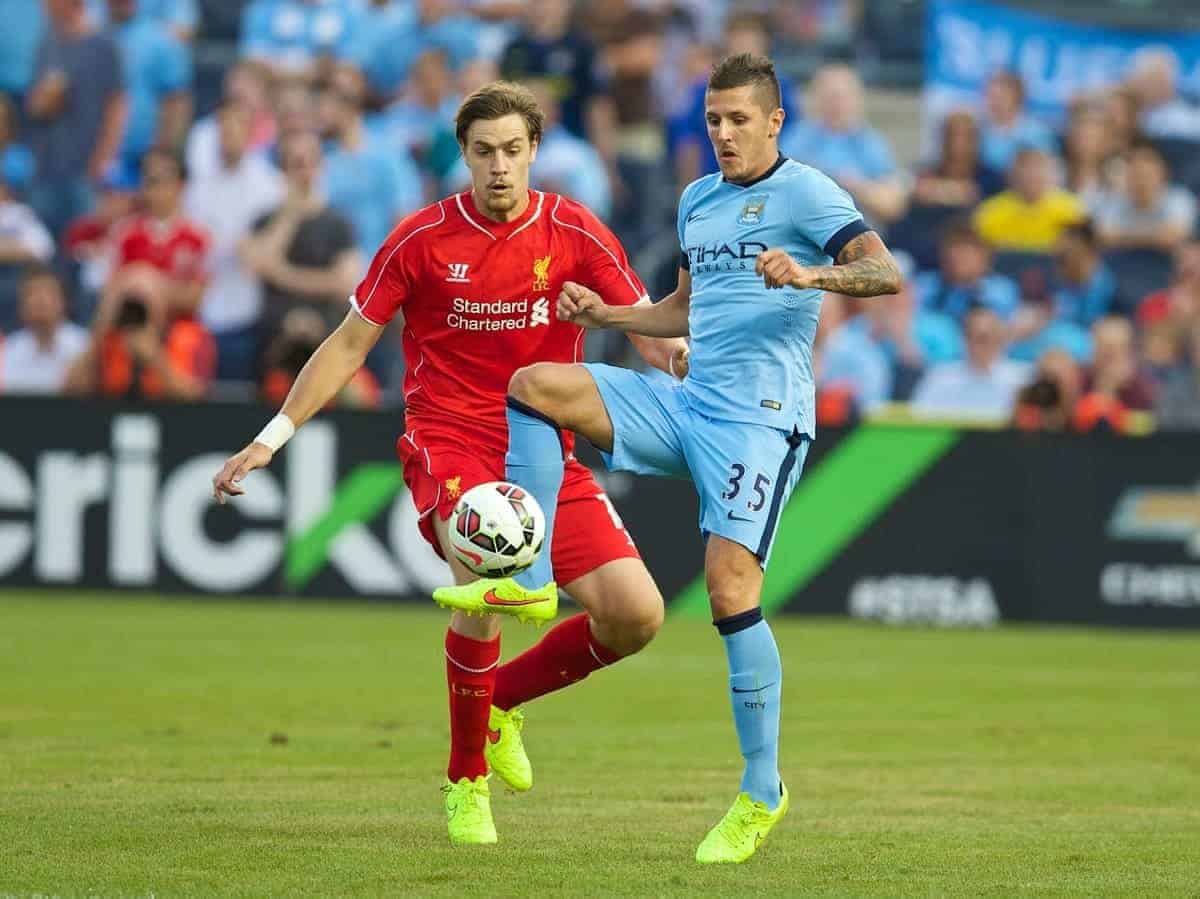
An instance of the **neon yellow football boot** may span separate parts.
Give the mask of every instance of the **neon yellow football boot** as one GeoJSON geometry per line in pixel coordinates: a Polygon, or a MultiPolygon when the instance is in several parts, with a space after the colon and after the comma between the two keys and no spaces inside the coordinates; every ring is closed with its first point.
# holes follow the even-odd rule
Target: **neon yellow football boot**
{"type": "Polygon", "coordinates": [[[771,830],[785,815],[789,806],[789,795],[785,786],[781,785],[781,795],[779,804],[773,812],[763,803],[754,801],[746,792],[739,793],[731,808],[722,819],[706,836],[697,849],[696,861],[703,864],[726,863],[742,863],[753,855],[771,830]]]}
{"type": "Polygon", "coordinates": [[[524,716],[518,707],[507,711],[492,706],[490,710],[487,739],[484,749],[484,755],[490,769],[495,773],[513,790],[523,792],[531,789],[533,780],[531,764],[524,748],[520,733],[523,726],[524,716]]]}
{"type": "Polygon", "coordinates": [[[510,577],[496,579],[486,578],[462,585],[438,588],[433,593],[434,602],[445,608],[462,611],[470,615],[498,613],[514,616],[521,622],[532,621],[539,626],[544,622],[552,620],[557,615],[558,597],[556,585],[553,581],[535,590],[527,590],[510,577]]]}
{"type": "Polygon", "coordinates": [[[454,845],[494,844],[498,841],[490,806],[490,791],[485,777],[481,776],[472,781],[465,776],[455,783],[447,779],[441,789],[444,794],[450,842],[454,845]]]}

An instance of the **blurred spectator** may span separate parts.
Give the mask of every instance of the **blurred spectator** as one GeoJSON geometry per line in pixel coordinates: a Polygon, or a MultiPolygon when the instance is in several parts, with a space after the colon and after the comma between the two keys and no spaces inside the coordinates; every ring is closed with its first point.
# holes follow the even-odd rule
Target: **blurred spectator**
{"type": "Polygon", "coordinates": [[[156,20],[137,13],[139,0],[107,0],[112,33],[121,51],[129,109],[121,151],[123,164],[132,168],[139,167],[142,155],[152,146],[182,147],[191,118],[191,58],[187,47],[174,38],[164,25],[156,20]]]}
{"type": "Polygon", "coordinates": [[[1181,368],[1186,365],[1188,357],[1188,328],[1171,321],[1164,321],[1150,326],[1140,332],[1140,359],[1143,371],[1151,382],[1157,397],[1161,387],[1170,382],[1181,368]]]}
{"type": "Polygon", "coordinates": [[[669,210],[675,198],[668,168],[666,138],[655,96],[653,77],[662,53],[659,21],[644,14],[626,21],[613,40],[604,49],[610,74],[609,89],[616,112],[614,139],[616,176],[610,175],[610,185],[614,195],[611,222],[614,231],[627,245],[644,246],[658,236],[670,217],[669,210]]]}
{"type": "MultiPolygon", "coordinates": [[[[260,391],[262,402],[273,407],[281,406],[300,371],[325,338],[328,329],[322,316],[310,309],[296,308],[287,313],[282,320],[279,333],[267,351],[266,368],[260,391]]],[[[346,408],[377,408],[380,401],[380,386],[367,367],[360,367],[330,405],[346,408]]]]}
{"type": "Polygon", "coordinates": [[[1053,297],[1049,290],[1044,289],[1025,293],[1022,305],[1014,319],[1013,330],[1014,341],[1009,344],[1007,355],[1011,359],[1029,363],[1036,362],[1046,353],[1053,350],[1060,350],[1069,354],[1076,362],[1085,363],[1091,359],[1092,347],[1089,332],[1074,321],[1057,317],[1053,297]]]}
{"type": "Polygon", "coordinates": [[[1107,314],[1113,302],[1116,286],[1112,273],[1104,263],[1096,232],[1089,222],[1084,221],[1064,229],[1059,239],[1056,252],[1058,278],[1054,295],[1055,316],[1085,327],[1107,314]]]}
{"type": "Polygon", "coordinates": [[[0,93],[0,177],[11,191],[21,193],[27,189],[34,175],[35,161],[29,148],[19,141],[19,119],[16,105],[6,96],[0,93]]]}
{"type": "Polygon", "coordinates": [[[1135,141],[1142,136],[1139,123],[1139,102],[1132,90],[1124,87],[1117,87],[1105,93],[1102,100],[1105,129],[1109,142],[1110,154],[1121,154],[1127,151],[1135,141]]]}
{"type": "Polygon", "coordinates": [[[128,266],[147,265],[161,273],[164,313],[171,318],[191,316],[198,310],[208,277],[208,256],[212,240],[205,229],[185,215],[182,203],[188,175],[182,157],[169,150],[156,148],[146,154],[142,164],[141,213],[121,225],[115,240],[115,267],[117,272],[128,266]]]}
{"type": "Polygon", "coordinates": [[[981,236],[996,249],[1037,253],[1052,252],[1064,228],[1086,218],[1086,210],[1076,195],[1055,187],[1053,161],[1047,153],[1039,149],[1024,149],[1017,153],[1010,173],[1008,189],[984,201],[976,212],[975,224],[981,236]]]}
{"type": "Polygon", "coordinates": [[[969,222],[956,222],[945,228],[941,239],[940,270],[917,275],[916,288],[921,310],[940,313],[962,322],[970,309],[982,305],[1006,320],[1015,312],[1020,299],[1016,284],[1006,276],[992,271],[992,251],[969,222]]]}
{"type": "Polygon", "coordinates": [[[0,94],[19,107],[23,106],[25,95],[32,82],[37,51],[46,26],[42,0],[0,0],[0,21],[5,25],[0,30],[0,94]]]}
{"type": "Polygon", "coordinates": [[[1019,76],[1010,71],[1000,71],[993,75],[986,85],[981,130],[981,158],[984,166],[1000,177],[1009,171],[1021,149],[1036,149],[1049,153],[1054,149],[1053,135],[1048,127],[1036,119],[1024,113],[1025,87],[1019,76]]]}
{"type": "Polygon", "coordinates": [[[446,53],[451,69],[458,71],[480,53],[481,25],[475,18],[460,13],[457,3],[446,0],[417,0],[416,4],[393,0],[389,3],[370,0],[352,57],[366,74],[370,90],[385,100],[395,97],[410,76],[410,69],[417,58],[430,49],[437,49],[446,53]]]}
{"type": "MultiPolygon", "coordinates": [[[[166,27],[173,37],[180,42],[189,43],[195,35],[198,23],[199,15],[197,0],[137,0],[137,14],[139,18],[149,20],[166,27]]],[[[112,19],[105,0],[88,0],[89,14],[96,25],[102,27],[111,23],[112,19]]]]}
{"type": "Polygon", "coordinates": [[[1156,138],[1181,138],[1200,141],[1200,110],[1180,97],[1177,90],[1178,60],[1172,51],[1148,47],[1136,55],[1129,83],[1140,107],[1140,128],[1146,135],[1156,138]]]}
{"type": "MultiPolygon", "coordinates": [[[[261,65],[247,61],[241,61],[228,68],[224,79],[223,94],[225,101],[233,101],[244,107],[250,117],[249,150],[262,151],[270,147],[276,138],[276,119],[270,104],[266,72],[261,65]]],[[[187,167],[194,178],[203,178],[220,170],[223,166],[219,120],[219,109],[195,122],[189,133],[186,146],[187,167]]]]}
{"type": "Polygon", "coordinates": [[[858,27],[863,10],[863,4],[854,0],[791,0],[787,2],[769,4],[772,12],[772,25],[778,28],[783,41],[804,47],[847,48],[858,27]]]}
{"type": "Polygon", "coordinates": [[[1002,179],[994,172],[983,167],[979,155],[980,138],[978,126],[973,116],[964,110],[947,114],[941,124],[941,144],[938,158],[920,170],[915,183],[912,200],[914,204],[949,207],[966,210],[975,205],[983,198],[999,191],[1003,185],[1002,179]]]}
{"type": "Polygon", "coordinates": [[[418,27],[417,3],[412,0],[361,0],[361,14],[358,20],[350,60],[365,73],[369,87],[379,100],[387,100],[401,88],[410,74],[410,65],[421,51],[415,46],[418,27]],[[405,35],[407,39],[397,46],[395,41],[399,35],[405,35]]]}
{"type": "Polygon", "coordinates": [[[273,164],[282,168],[281,147],[291,136],[315,133],[318,129],[315,97],[311,90],[305,85],[293,82],[280,83],[275,95],[276,123],[277,127],[275,143],[268,148],[268,154],[273,164]]]}
{"type": "Polygon", "coordinates": [[[557,87],[563,125],[572,133],[591,142],[611,169],[615,162],[614,134],[616,118],[614,105],[598,75],[599,67],[596,50],[590,40],[570,27],[571,0],[528,0],[522,30],[503,52],[500,64],[501,73],[506,79],[522,81],[533,78],[547,78],[557,87]]]}
{"type": "Polygon", "coordinates": [[[1174,253],[1174,270],[1170,286],[1147,296],[1138,307],[1136,317],[1138,324],[1144,328],[1164,321],[1188,328],[1193,322],[1200,323],[1200,240],[1194,239],[1180,246],[1174,253]]]}
{"type": "Polygon", "coordinates": [[[350,0],[252,0],[243,11],[241,34],[241,54],[268,67],[276,74],[305,77],[315,77],[318,62],[352,58],[356,37],[357,13],[350,0]]]}
{"type": "Polygon", "coordinates": [[[344,314],[346,302],[364,272],[364,258],[358,250],[352,224],[329,206],[319,189],[322,162],[320,142],[311,132],[285,135],[279,148],[286,185],[285,199],[277,209],[255,222],[253,235],[243,240],[238,250],[243,263],[262,280],[265,290],[265,319],[269,332],[277,329],[285,314],[297,305],[316,309],[331,324],[344,314]]]}
{"type": "Polygon", "coordinates": [[[34,84],[27,96],[26,109],[32,124],[27,135],[37,163],[36,179],[30,194],[30,202],[55,236],[61,234],[69,222],[87,210],[91,202],[90,181],[100,180],[117,158],[124,131],[128,105],[124,87],[119,49],[111,36],[96,32],[89,23],[82,0],[46,0],[50,25],[37,51],[34,84]]]}
{"type": "Polygon", "coordinates": [[[62,243],[68,257],[80,266],[79,278],[83,293],[75,310],[77,320],[86,322],[90,317],[98,297],[111,273],[114,259],[114,238],[120,230],[117,226],[134,213],[138,199],[139,176],[137,172],[129,172],[124,166],[114,165],[100,182],[95,204],[91,211],[73,221],[66,230],[62,243]]]}
{"type": "Polygon", "coordinates": [[[1150,142],[1138,141],[1130,149],[1125,192],[1105,199],[1097,209],[1097,229],[1103,242],[1112,248],[1135,248],[1172,251],[1190,236],[1195,225],[1196,211],[1195,198],[1185,188],[1169,185],[1166,163],[1157,149],[1150,142]]]}
{"type": "Polygon", "coordinates": [[[544,132],[531,173],[531,183],[538,189],[560,193],[584,204],[603,220],[608,220],[612,209],[612,197],[607,172],[599,155],[591,145],[567,131],[561,123],[559,106],[551,85],[544,79],[529,84],[545,114],[544,132]]]}
{"type": "Polygon", "coordinates": [[[330,87],[323,92],[318,106],[322,133],[328,142],[322,182],[329,204],[352,223],[359,248],[367,259],[378,249],[399,219],[423,205],[423,186],[415,163],[402,148],[391,146],[373,137],[365,128],[361,108],[361,96],[353,94],[348,87],[330,87]]]}
{"type": "Polygon", "coordinates": [[[66,386],[70,392],[133,399],[159,399],[199,400],[205,394],[215,368],[215,348],[210,334],[192,317],[169,317],[166,298],[168,288],[164,276],[155,268],[145,265],[128,267],[114,275],[99,306],[89,346],[70,368],[66,386]]]}
{"type": "Polygon", "coordinates": [[[1024,430],[1039,430],[1062,431],[1071,427],[1074,410],[1081,394],[1081,373],[1079,367],[1067,351],[1052,348],[1040,357],[1033,380],[1022,388],[1018,394],[1014,416],[1014,425],[1024,430]]]}
{"type": "Polygon", "coordinates": [[[220,164],[216,170],[191,180],[185,200],[186,213],[210,234],[212,242],[208,268],[209,278],[199,311],[201,320],[212,333],[217,347],[217,379],[252,381],[259,348],[259,320],[263,308],[262,288],[254,273],[245,266],[238,254],[239,244],[250,235],[254,223],[279,205],[285,195],[282,175],[261,154],[250,152],[253,118],[250,107],[235,99],[226,99],[217,112],[220,164]]]}
{"type": "Polygon", "coordinates": [[[929,366],[960,359],[963,355],[963,341],[961,329],[954,319],[940,312],[918,308],[910,264],[902,253],[895,258],[905,276],[900,292],[893,296],[865,301],[859,326],[867,330],[871,339],[883,351],[891,370],[892,385],[891,399],[907,402],[925,369],[929,366]]]}
{"type": "Polygon", "coordinates": [[[1006,326],[992,310],[980,307],[970,311],[965,322],[966,356],[964,361],[948,362],[932,366],[915,388],[912,403],[917,412],[936,416],[996,420],[1008,419],[1012,414],[1017,393],[1028,377],[1028,365],[1003,358],[1006,326]]]}
{"type": "Polygon", "coordinates": [[[448,148],[441,146],[440,134],[452,134],[459,98],[445,51],[431,48],[418,56],[414,63],[405,89],[400,98],[382,113],[366,119],[368,130],[379,139],[402,148],[424,168],[439,177],[446,172],[459,155],[456,142],[451,138],[448,148]]]}
{"type": "Polygon", "coordinates": [[[70,364],[87,347],[88,335],[84,329],[66,319],[67,308],[62,282],[50,267],[34,266],[25,271],[20,286],[20,317],[24,327],[9,336],[0,346],[0,393],[57,393],[63,389],[70,364]]]}
{"type": "Polygon", "coordinates": [[[1154,400],[1154,384],[1140,371],[1136,353],[1134,328],[1126,318],[1109,317],[1097,321],[1092,327],[1093,347],[1093,363],[1085,376],[1085,394],[1096,394],[1116,400],[1128,409],[1147,410],[1153,407],[1154,400]]]}
{"type": "Polygon", "coordinates": [[[1170,430],[1200,430],[1200,325],[1194,325],[1187,336],[1187,365],[1173,375],[1161,391],[1155,410],[1156,419],[1160,428],[1170,430]]]}
{"type": "Polygon", "coordinates": [[[1083,103],[1073,110],[1063,144],[1067,189],[1076,194],[1089,209],[1094,210],[1106,192],[1112,190],[1119,181],[1116,174],[1119,164],[1114,159],[1103,113],[1094,103],[1083,103]]]}
{"type": "Polygon", "coordinates": [[[16,327],[18,319],[18,286],[22,268],[32,263],[49,261],[54,254],[54,244],[51,235],[31,208],[18,200],[13,184],[19,185],[27,173],[20,170],[21,166],[8,157],[0,156],[0,198],[0,333],[11,331],[16,327]]]}
{"type": "Polygon", "coordinates": [[[784,130],[780,143],[782,152],[792,158],[822,170],[849,192],[865,215],[876,222],[887,224],[903,215],[907,200],[905,188],[886,139],[866,122],[862,82],[856,72],[847,65],[839,63],[824,66],[813,76],[805,108],[810,117],[784,130]]]}
{"type": "Polygon", "coordinates": [[[826,327],[818,385],[821,390],[832,390],[845,393],[853,402],[855,409],[861,413],[867,412],[892,398],[892,368],[883,350],[871,337],[867,323],[861,314],[859,301],[845,296],[827,294],[823,301],[823,316],[828,310],[830,320],[838,323],[826,327]],[[829,310],[830,306],[841,307],[835,311],[829,310]]]}

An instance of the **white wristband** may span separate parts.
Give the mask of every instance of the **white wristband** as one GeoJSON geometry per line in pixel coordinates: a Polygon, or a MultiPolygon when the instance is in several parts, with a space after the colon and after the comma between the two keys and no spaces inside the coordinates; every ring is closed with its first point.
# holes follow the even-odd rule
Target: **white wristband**
{"type": "Polygon", "coordinates": [[[289,417],[281,412],[272,418],[253,441],[268,446],[273,452],[277,452],[295,433],[295,426],[289,417]]]}

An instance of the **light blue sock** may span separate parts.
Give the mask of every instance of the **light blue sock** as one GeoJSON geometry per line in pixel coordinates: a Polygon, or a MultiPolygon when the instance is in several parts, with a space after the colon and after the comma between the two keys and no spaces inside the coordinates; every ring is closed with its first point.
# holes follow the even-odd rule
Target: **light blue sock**
{"type": "Polygon", "coordinates": [[[509,439],[506,461],[506,480],[522,487],[531,493],[544,512],[546,528],[543,548],[534,564],[516,576],[515,580],[524,587],[534,589],[541,587],[554,578],[550,552],[556,507],[564,470],[563,449],[559,429],[533,409],[510,397],[507,402],[507,416],[509,439]]]}
{"type": "Polygon", "coordinates": [[[782,672],[780,656],[772,633],[759,608],[714,622],[724,641],[730,673],[730,690],[735,726],[745,766],[740,788],[754,800],[764,802],[771,810],[778,806],[781,793],[778,758],[782,672]]]}

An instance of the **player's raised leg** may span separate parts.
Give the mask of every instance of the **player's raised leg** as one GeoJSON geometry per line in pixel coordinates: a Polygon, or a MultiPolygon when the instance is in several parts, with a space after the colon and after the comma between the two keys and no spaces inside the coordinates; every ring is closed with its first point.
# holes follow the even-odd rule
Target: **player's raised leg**
{"type": "Polygon", "coordinates": [[[779,651],[759,605],[763,575],[758,557],[744,546],[713,533],[707,543],[705,570],[714,623],[725,645],[730,674],[730,697],[739,744],[745,764],[740,791],[731,809],[703,840],[696,853],[700,863],[738,863],[750,857],[774,825],[787,811],[789,797],[778,773],[778,750],[782,672],[779,651]]]}
{"type": "MultiPolygon", "coordinates": [[[[596,383],[582,364],[538,363],[518,370],[509,382],[507,414],[510,442],[506,459],[506,478],[530,491],[546,514],[546,546],[550,546],[564,463],[561,429],[572,430],[604,450],[612,447],[612,426],[596,383]]],[[[434,590],[433,599],[440,604],[466,611],[487,611],[489,603],[520,604],[524,613],[533,612],[543,606],[557,608],[557,589],[553,579],[551,553],[543,551],[531,567],[513,578],[485,579],[473,583],[434,590]]],[[[542,616],[529,615],[538,621],[542,616]]]]}
{"type": "MultiPolygon", "coordinates": [[[[556,509],[563,473],[562,429],[572,430],[602,449],[612,446],[612,428],[603,400],[594,380],[583,366],[542,363],[519,369],[510,380],[508,398],[509,444],[506,459],[506,476],[531,491],[547,513],[547,541],[552,533],[553,515],[549,510],[556,509]]],[[[531,567],[517,576],[518,583],[529,589],[535,589],[554,580],[550,555],[543,553],[531,567]]]]}
{"type": "MultiPolygon", "coordinates": [[[[450,841],[457,845],[496,843],[497,836],[491,812],[485,755],[490,711],[500,655],[500,623],[497,616],[471,617],[455,611],[446,635],[445,648],[451,743],[444,792],[450,841]]],[[[457,561],[448,550],[447,523],[434,513],[433,527],[457,584],[472,581],[475,576],[457,561]]]]}

